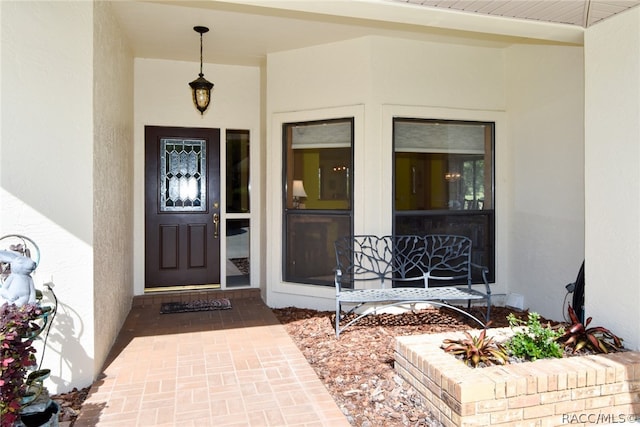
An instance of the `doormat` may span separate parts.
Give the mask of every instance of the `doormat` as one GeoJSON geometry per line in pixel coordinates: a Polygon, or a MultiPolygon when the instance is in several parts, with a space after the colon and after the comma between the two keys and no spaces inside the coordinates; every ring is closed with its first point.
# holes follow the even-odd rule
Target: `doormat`
{"type": "Polygon", "coordinates": [[[176,302],[162,303],[160,311],[161,314],[166,314],[203,311],[221,310],[232,309],[230,299],[224,298],[220,299],[204,300],[198,300],[187,302],[176,302]]]}

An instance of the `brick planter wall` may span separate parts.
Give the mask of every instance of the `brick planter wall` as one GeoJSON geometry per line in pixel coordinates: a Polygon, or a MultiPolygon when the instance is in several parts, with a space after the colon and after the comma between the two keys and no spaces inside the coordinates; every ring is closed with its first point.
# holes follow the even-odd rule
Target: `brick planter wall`
{"type": "MultiPolygon", "coordinates": [[[[445,333],[402,337],[396,339],[395,370],[419,391],[425,399],[430,410],[444,426],[542,426],[614,424],[625,422],[640,422],[640,353],[632,352],[542,360],[531,362],[481,368],[471,368],[441,349],[442,341],[446,338],[459,338],[463,334],[445,333]]],[[[509,329],[490,329],[488,336],[507,335],[509,329]]]]}

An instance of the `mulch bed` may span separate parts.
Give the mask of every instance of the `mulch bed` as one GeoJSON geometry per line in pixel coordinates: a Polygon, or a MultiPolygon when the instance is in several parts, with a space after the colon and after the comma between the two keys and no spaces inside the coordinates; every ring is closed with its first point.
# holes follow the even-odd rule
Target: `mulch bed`
{"type": "Polygon", "coordinates": [[[66,426],[72,426],[79,414],[81,408],[89,393],[90,387],[87,387],[79,390],[75,387],[72,391],[51,396],[52,399],[58,403],[60,407],[59,420],[59,424],[61,427],[66,426]]]}
{"type": "MultiPolygon", "coordinates": [[[[336,340],[334,326],[335,313],[295,308],[273,309],[276,316],[293,339],[352,425],[365,427],[382,426],[386,427],[405,426],[440,426],[427,409],[420,394],[393,370],[395,341],[397,336],[464,330],[478,327],[471,320],[452,310],[434,308],[400,314],[382,314],[367,316],[354,325],[348,328],[336,340]]],[[[519,318],[526,319],[528,313],[515,311],[501,307],[494,307],[492,311],[492,327],[508,327],[507,315],[512,312],[519,318]]],[[[476,317],[482,318],[483,313],[477,312],[476,317]]]]}

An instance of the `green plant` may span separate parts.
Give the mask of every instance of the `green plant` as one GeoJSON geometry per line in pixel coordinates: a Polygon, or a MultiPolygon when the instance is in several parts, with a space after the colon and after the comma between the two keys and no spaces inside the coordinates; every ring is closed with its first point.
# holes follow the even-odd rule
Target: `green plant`
{"type": "Polygon", "coordinates": [[[509,339],[505,345],[514,356],[528,360],[535,360],[545,358],[559,358],[563,356],[563,352],[561,346],[556,340],[565,331],[552,329],[550,325],[543,326],[540,322],[540,315],[534,312],[528,314],[526,322],[518,318],[511,312],[507,318],[510,326],[514,332],[513,337],[509,339]],[[515,330],[521,326],[525,327],[521,330],[515,330]]]}
{"type": "Polygon", "coordinates": [[[508,356],[504,348],[498,343],[494,342],[492,337],[486,337],[486,329],[481,332],[479,336],[473,336],[468,332],[464,332],[465,338],[456,340],[450,339],[445,339],[442,343],[446,345],[443,348],[445,352],[451,353],[456,356],[460,356],[467,366],[476,367],[481,364],[487,365],[508,363],[508,356]]]}
{"type": "Polygon", "coordinates": [[[569,304],[568,313],[572,323],[566,330],[557,340],[566,347],[572,349],[572,353],[576,353],[582,349],[587,348],[597,353],[607,353],[610,351],[619,351],[622,347],[622,339],[614,334],[609,329],[602,327],[587,327],[591,323],[592,317],[587,318],[584,325],[580,322],[573,308],[569,304]]]}

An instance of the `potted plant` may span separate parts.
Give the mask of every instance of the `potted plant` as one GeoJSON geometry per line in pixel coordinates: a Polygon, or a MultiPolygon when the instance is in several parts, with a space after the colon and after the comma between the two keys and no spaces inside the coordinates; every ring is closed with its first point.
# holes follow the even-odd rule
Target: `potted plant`
{"type": "Polygon", "coordinates": [[[43,419],[38,413],[57,413],[57,405],[49,399],[48,394],[42,384],[51,372],[47,369],[36,369],[37,363],[33,342],[46,327],[48,317],[51,310],[49,306],[44,308],[37,304],[26,304],[21,306],[5,303],[0,308],[0,427],[46,425],[51,416],[44,422],[39,422],[43,419]],[[38,419],[37,424],[33,424],[29,421],[29,417],[38,419]]]}
{"type": "Polygon", "coordinates": [[[39,251],[34,242],[24,236],[10,235],[0,238],[17,238],[22,242],[17,245],[11,245],[8,250],[0,250],[0,427],[57,426],[58,405],[50,399],[43,382],[51,374],[49,369],[40,369],[35,356],[36,350],[33,345],[34,340],[39,338],[44,331],[46,337],[58,303],[50,286],[46,286],[52,294],[55,303],[53,307],[41,305],[43,293],[35,289],[31,275],[39,260],[39,251]],[[31,259],[29,246],[36,250],[35,261],[31,259]]]}

